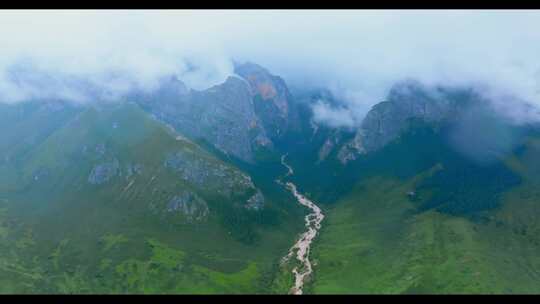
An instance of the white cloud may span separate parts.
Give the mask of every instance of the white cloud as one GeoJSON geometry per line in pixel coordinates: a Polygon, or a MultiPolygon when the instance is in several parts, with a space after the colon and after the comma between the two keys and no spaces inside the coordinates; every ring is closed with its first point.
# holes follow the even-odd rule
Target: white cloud
{"type": "Polygon", "coordinates": [[[327,103],[322,100],[318,100],[313,106],[312,110],[314,115],[313,119],[317,122],[325,124],[331,127],[353,127],[355,124],[354,118],[350,110],[345,108],[333,108],[327,103]]]}
{"type": "Polygon", "coordinates": [[[58,93],[77,99],[78,92],[64,79],[80,78],[120,94],[135,84],[151,90],[159,77],[175,72],[193,88],[201,89],[219,83],[232,73],[231,58],[258,62],[294,85],[310,84],[329,87],[347,101],[353,121],[358,121],[373,104],[383,99],[392,84],[404,78],[415,78],[427,84],[460,85],[480,85],[486,95],[493,96],[502,107],[509,108],[517,100],[525,100],[536,106],[540,106],[539,84],[540,59],[540,11],[408,11],[337,11],[260,10],[254,11],[192,11],[1,11],[0,17],[0,100],[15,101],[42,93],[47,97],[58,93]],[[56,75],[56,90],[43,90],[33,87],[20,88],[10,82],[8,73],[10,65],[22,61],[31,61],[44,73],[56,75]],[[200,66],[194,72],[189,69],[189,62],[200,66]]]}

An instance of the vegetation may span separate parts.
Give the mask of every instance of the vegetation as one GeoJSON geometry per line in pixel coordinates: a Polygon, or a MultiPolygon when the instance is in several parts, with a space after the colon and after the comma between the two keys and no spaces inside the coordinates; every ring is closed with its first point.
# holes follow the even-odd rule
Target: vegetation
{"type": "Polygon", "coordinates": [[[537,190],[539,183],[537,154],[540,150],[537,135],[531,135],[524,144],[501,160],[490,164],[476,165],[435,141],[422,140],[420,147],[404,140],[413,139],[415,135],[409,134],[400,139],[411,151],[407,153],[399,149],[400,143],[396,142],[382,152],[390,161],[388,168],[396,164],[387,153],[398,151],[407,160],[416,153],[439,149],[434,165],[424,170],[425,160],[417,162],[419,166],[412,170],[397,166],[388,171],[395,174],[375,174],[362,178],[348,195],[329,207],[321,235],[312,251],[318,265],[311,288],[312,293],[538,293],[540,262],[537,253],[540,249],[538,217],[540,194],[537,190]],[[434,147],[424,147],[430,143],[434,147]],[[415,171],[419,174],[406,174],[415,171]]]}
{"type": "Polygon", "coordinates": [[[16,145],[16,138],[1,136],[0,155],[4,161],[0,165],[2,183],[0,187],[0,293],[269,293],[276,273],[275,259],[285,254],[300,228],[294,202],[285,192],[267,193],[270,186],[259,186],[258,178],[254,178],[255,185],[265,194],[265,207],[260,212],[246,209],[237,197],[227,197],[206,188],[187,183],[171,170],[164,168],[165,156],[172,151],[196,151],[192,155],[213,166],[237,170],[189,141],[180,140],[167,128],[151,118],[133,104],[88,109],[68,108],[55,112],[45,111],[13,118],[10,131],[22,134],[39,129],[40,136],[16,145]],[[194,221],[179,213],[166,212],[166,205],[170,197],[182,191],[193,191],[208,203],[209,213],[202,219],[194,221]],[[89,183],[89,173],[100,163],[113,163],[118,161],[118,172],[101,184],[89,183]]]}
{"type": "MultiPolygon", "coordinates": [[[[318,149],[333,130],[322,128],[316,133],[289,134],[276,144],[276,151],[257,150],[257,164],[248,164],[223,154],[202,141],[177,139],[176,134],[132,104],[84,109],[66,105],[57,109],[22,105],[12,108],[0,104],[0,126],[6,130],[0,137],[0,293],[287,293],[292,285],[291,263],[279,263],[303,227],[304,210],[276,180],[285,173],[279,157],[288,152],[287,161],[296,169],[292,179],[299,188],[322,207],[326,216],[321,232],[312,245],[311,258],[316,270],[303,291],[312,293],[538,293],[540,276],[540,225],[537,220],[540,214],[540,135],[532,132],[517,136],[519,144],[487,161],[472,159],[455,148],[449,140],[453,128],[447,125],[432,125],[413,120],[400,137],[377,152],[363,156],[345,167],[335,160],[335,151],[324,161],[318,162],[318,149]],[[257,211],[243,207],[250,193],[228,196],[216,190],[229,181],[223,178],[207,187],[188,182],[163,164],[168,154],[182,150],[194,162],[203,162],[209,167],[247,173],[265,198],[264,209],[257,211]],[[194,193],[208,206],[208,215],[195,220],[185,214],[167,211],[170,198],[183,191],[194,193]],[[98,164],[104,164],[101,174],[89,183],[89,177],[98,164]]],[[[354,135],[344,131],[342,142],[354,135]]],[[[232,192],[241,186],[233,183],[232,192]]]]}

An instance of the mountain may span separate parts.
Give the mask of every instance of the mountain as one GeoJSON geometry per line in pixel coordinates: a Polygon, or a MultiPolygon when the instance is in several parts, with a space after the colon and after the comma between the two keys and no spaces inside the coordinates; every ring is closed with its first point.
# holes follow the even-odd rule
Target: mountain
{"type": "MultiPolygon", "coordinates": [[[[536,254],[540,241],[537,234],[539,210],[534,202],[540,198],[536,190],[540,175],[536,165],[539,160],[537,151],[540,134],[538,124],[516,124],[492,108],[489,101],[473,90],[452,88],[428,88],[417,82],[407,81],[394,85],[386,100],[373,106],[357,130],[313,126],[309,139],[298,143],[287,158],[296,171],[292,179],[325,210],[326,217],[320,236],[311,250],[315,271],[304,292],[312,293],[537,293],[540,265],[536,254]]],[[[316,94],[309,98],[317,100],[316,94]]]]}
{"type": "Polygon", "coordinates": [[[242,80],[236,77],[229,77],[224,83],[202,91],[188,90],[183,83],[176,79],[171,79],[165,82],[158,91],[148,94],[141,94],[134,98],[145,109],[154,114],[156,118],[169,124],[174,128],[192,138],[201,139],[210,144],[224,153],[229,154],[245,161],[254,162],[255,150],[259,148],[272,148],[272,142],[268,139],[259,119],[255,114],[248,85],[242,80]]]}
{"type": "Polygon", "coordinates": [[[461,92],[448,92],[443,89],[429,90],[418,82],[410,80],[394,85],[388,95],[387,100],[377,104],[368,112],[354,138],[342,147],[338,155],[339,160],[345,164],[351,160],[356,159],[358,155],[376,151],[399,136],[400,133],[406,126],[409,119],[419,119],[428,122],[443,122],[443,120],[451,119],[458,115],[457,113],[464,104],[466,99],[480,99],[479,96],[467,91],[461,92]]]}
{"type": "Polygon", "coordinates": [[[247,62],[243,64],[237,64],[235,67],[235,73],[239,75],[249,83],[250,91],[253,98],[253,102],[256,114],[260,117],[263,125],[269,137],[273,140],[278,140],[288,132],[298,129],[299,123],[297,110],[294,104],[293,97],[284,81],[281,77],[273,75],[266,69],[254,63],[247,62]]]}
{"type": "Polygon", "coordinates": [[[364,171],[363,176],[355,181],[348,192],[327,209],[328,220],[319,240],[311,250],[319,268],[313,281],[311,292],[320,293],[538,293],[540,261],[535,253],[539,251],[538,224],[539,208],[534,202],[538,201],[538,132],[524,134],[523,142],[510,151],[489,162],[479,162],[455,150],[442,133],[436,133],[428,128],[417,128],[401,134],[401,139],[384,147],[355,169],[364,171]]]}
{"type": "Polygon", "coordinates": [[[292,105],[292,97],[284,81],[280,77],[272,75],[265,69],[253,63],[247,63],[235,66],[235,71],[239,77],[232,76],[227,78],[225,82],[202,91],[190,90],[180,81],[174,78],[164,80],[158,91],[147,94],[141,93],[132,95],[128,99],[137,101],[143,108],[152,113],[159,119],[169,124],[179,131],[192,138],[204,141],[224,153],[249,163],[254,163],[259,155],[273,150],[275,142],[280,140],[286,133],[297,128],[298,122],[296,107],[292,105]]]}
{"type": "Polygon", "coordinates": [[[470,90],[443,89],[432,91],[415,84],[404,89],[401,83],[390,92],[387,101],[376,104],[368,114],[354,137],[360,144],[353,157],[344,162],[333,160],[336,174],[327,188],[341,187],[341,192],[326,208],[328,220],[319,240],[312,249],[314,259],[319,267],[311,283],[309,292],[316,293],[536,293],[540,261],[533,252],[538,252],[540,241],[537,234],[539,209],[533,202],[538,200],[537,185],[539,179],[537,145],[540,133],[537,125],[516,125],[492,109],[488,102],[470,90]]]}
{"type": "Polygon", "coordinates": [[[299,228],[295,216],[301,217],[291,200],[279,186],[258,188],[256,181],[233,165],[223,162],[189,139],[153,118],[135,104],[123,103],[112,105],[75,107],[69,104],[56,108],[57,102],[2,106],[0,114],[11,121],[2,120],[5,127],[0,152],[3,161],[0,167],[3,182],[0,191],[0,236],[2,240],[0,259],[2,293],[156,293],[245,293],[256,292],[269,285],[267,275],[282,252],[286,250],[294,236],[289,233],[299,228]],[[26,133],[31,134],[24,142],[19,139],[26,133]]]}
{"type": "Polygon", "coordinates": [[[492,107],[490,101],[471,88],[431,87],[410,79],[395,84],[383,101],[374,105],[358,126],[335,127],[316,121],[312,107],[323,99],[330,107],[341,108],[346,105],[325,88],[289,88],[283,79],[254,63],[235,64],[235,75],[206,90],[192,90],[174,76],[162,78],[158,89],[151,92],[135,90],[120,100],[83,104],[62,100],[36,100],[0,106],[0,293],[288,293],[294,284],[293,263],[281,261],[304,230],[307,211],[282,183],[291,181],[302,196],[320,207],[326,217],[308,252],[314,272],[305,279],[303,293],[537,293],[540,279],[538,204],[540,180],[540,125],[514,123],[492,107]]]}

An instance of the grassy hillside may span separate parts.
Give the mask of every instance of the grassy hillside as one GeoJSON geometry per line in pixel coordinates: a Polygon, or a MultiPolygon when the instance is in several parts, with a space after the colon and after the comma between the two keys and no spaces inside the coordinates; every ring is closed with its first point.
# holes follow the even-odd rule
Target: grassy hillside
{"type": "MultiPolygon", "coordinates": [[[[26,115],[9,125],[11,133],[2,133],[0,151],[4,161],[1,165],[0,216],[0,293],[246,293],[269,292],[277,267],[277,261],[288,249],[301,225],[296,219],[302,216],[296,208],[286,208],[295,204],[285,191],[268,194],[268,188],[253,181],[265,196],[264,207],[259,210],[247,208],[246,201],[255,193],[248,176],[152,119],[136,106],[127,105],[83,109],[67,108],[57,111],[45,111],[35,115],[26,115]],[[18,145],[15,136],[25,136],[25,132],[40,135],[30,142],[18,145]],[[174,205],[175,199],[186,198],[192,205],[174,205]]],[[[0,113],[14,110],[6,106],[0,113]]]]}
{"type": "MultiPolygon", "coordinates": [[[[348,195],[327,208],[327,215],[320,237],[314,245],[313,253],[317,268],[309,291],[316,293],[540,293],[540,227],[537,220],[540,215],[540,182],[540,142],[535,134],[526,139],[525,144],[500,161],[486,165],[476,165],[456,156],[442,144],[435,144],[441,151],[428,169],[418,166],[415,174],[397,174],[416,170],[393,170],[363,177],[348,195]],[[406,195],[411,191],[416,191],[414,196],[406,195]]],[[[399,142],[382,153],[399,152],[399,142]]],[[[417,147],[407,142],[411,154],[418,153],[417,147]]],[[[386,158],[389,166],[397,164],[390,158],[386,158]]],[[[408,154],[401,154],[406,160],[408,154]]]]}

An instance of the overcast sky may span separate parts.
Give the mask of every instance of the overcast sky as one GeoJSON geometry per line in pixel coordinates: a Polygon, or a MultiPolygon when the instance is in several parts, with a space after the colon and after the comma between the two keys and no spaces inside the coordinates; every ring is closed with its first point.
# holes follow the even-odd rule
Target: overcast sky
{"type": "Polygon", "coordinates": [[[65,79],[82,78],[120,94],[130,89],[133,84],[152,90],[160,76],[176,74],[193,88],[202,89],[221,82],[232,73],[232,59],[260,63],[292,85],[315,85],[328,87],[348,103],[350,110],[331,114],[328,120],[343,120],[346,125],[358,121],[373,104],[383,99],[392,83],[407,78],[415,78],[427,84],[479,86],[483,92],[508,108],[512,108],[509,100],[522,99],[539,106],[540,52],[540,11],[433,11],[379,11],[373,10],[357,11],[323,10],[233,11],[51,11],[0,11],[0,101],[13,102],[35,97],[62,97],[85,100],[65,79]],[[39,88],[33,81],[16,85],[10,76],[13,68],[22,63],[31,63],[41,73],[48,76],[55,83],[48,89],[39,88]],[[186,60],[198,66],[197,72],[188,72],[186,60]],[[111,72],[121,76],[111,81],[111,72]]]}

